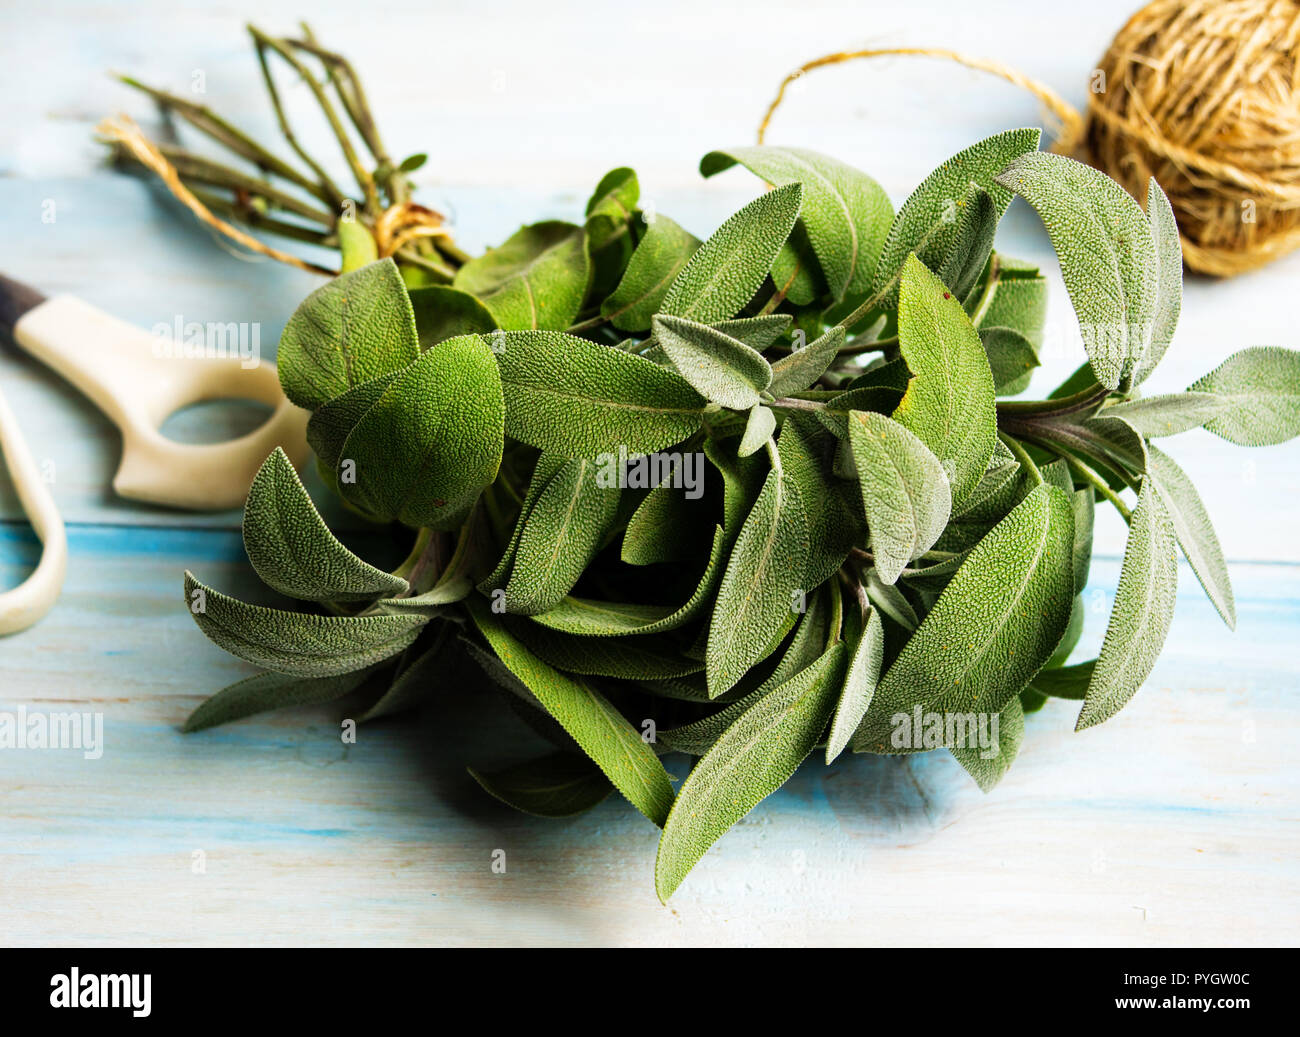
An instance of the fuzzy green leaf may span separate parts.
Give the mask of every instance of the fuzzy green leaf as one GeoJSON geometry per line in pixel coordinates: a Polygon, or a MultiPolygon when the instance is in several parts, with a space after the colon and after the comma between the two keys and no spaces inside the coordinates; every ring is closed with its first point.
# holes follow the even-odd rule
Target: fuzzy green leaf
{"type": "Polygon", "coordinates": [[[512,574],[506,588],[506,610],[514,614],[529,615],[546,611],[560,602],[569,592],[595,556],[617,515],[620,493],[617,486],[603,485],[600,468],[593,460],[577,459],[566,462],[548,483],[532,505],[517,546],[512,574]]]}
{"type": "Polygon", "coordinates": [[[534,622],[556,631],[580,636],[605,637],[658,633],[680,627],[704,612],[712,602],[712,596],[722,576],[725,560],[726,538],[721,527],[715,527],[713,543],[706,567],[691,597],[679,607],[602,601],[570,596],[545,613],[533,617],[534,622]]]}
{"type": "Polygon", "coordinates": [[[547,221],[522,227],[503,244],[468,262],[457,271],[452,287],[479,297],[501,328],[516,330],[534,329],[559,331],[569,327],[580,310],[590,282],[591,270],[583,228],[560,221],[547,221]]]}
{"type": "Polygon", "coordinates": [[[354,601],[375,597],[400,595],[407,590],[407,581],[368,564],[339,543],[322,519],[284,451],[278,446],[262,465],[250,489],[243,516],[243,540],[251,563],[264,583],[287,596],[312,601],[354,601]]]}
{"type": "Polygon", "coordinates": [[[712,323],[708,325],[715,330],[740,341],[755,350],[761,352],[770,346],[789,329],[793,319],[787,314],[768,314],[759,316],[739,318],[712,323]]]}
{"type": "Polygon", "coordinates": [[[706,154],[700,164],[701,175],[708,177],[739,163],[774,186],[802,183],[803,199],[799,214],[834,300],[867,292],[894,213],[885,191],[871,177],[837,160],[807,149],[758,146],[730,148],[706,154]]]}
{"type": "Polygon", "coordinates": [[[995,182],[995,177],[1015,158],[1038,147],[1041,132],[1036,129],[1016,129],[987,138],[953,156],[928,175],[899,210],[893,222],[872,281],[872,294],[888,290],[884,303],[888,309],[896,304],[897,290],[889,288],[900,277],[908,255],[914,252],[927,267],[935,271],[952,251],[952,244],[959,232],[959,203],[966,197],[972,182],[989,193],[998,218],[1005,213],[1011,199],[1011,192],[995,182]]]}
{"type": "Polygon", "coordinates": [[[902,425],[883,415],[854,411],[850,413],[849,434],[877,574],[884,584],[894,584],[905,565],[931,548],[947,524],[951,509],[951,488],[940,461],[920,439],[902,425]]]}
{"type": "Polygon", "coordinates": [[[1178,542],[1207,595],[1229,628],[1236,629],[1235,605],[1227,565],[1208,513],[1192,481],[1173,459],[1153,446],[1148,444],[1150,478],[1170,518],[1178,542]]]}
{"type": "Polygon", "coordinates": [[[585,757],[570,753],[556,752],[540,758],[489,772],[468,768],[468,772],[483,789],[496,799],[518,811],[539,817],[554,818],[570,817],[585,812],[603,801],[613,789],[612,784],[597,766],[585,757]]]}
{"type": "Polygon", "coordinates": [[[1145,478],[1131,520],[1117,591],[1100,653],[1075,730],[1086,729],[1114,716],[1133,696],[1151,672],[1166,637],[1174,610],[1177,586],[1176,538],[1173,526],[1153,479],[1145,478]]]}
{"type": "Polygon", "coordinates": [[[398,371],[419,357],[419,349],[415,321],[407,291],[392,259],[384,259],[339,276],[312,292],[299,306],[286,325],[279,342],[277,360],[280,382],[287,397],[299,406],[312,410],[340,396],[355,385],[398,371]]]}
{"type": "Polygon", "coordinates": [[[809,552],[809,538],[804,508],[793,485],[782,478],[779,470],[770,472],[735,544],[717,596],[708,638],[707,675],[710,695],[715,697],[730,689],[765,654],[791,614],[795,591],[810,589],[802,585],[809,552]]]}
{"type": "Polygon", "coordinates": [[[245,678],[228,686],[207,699],[189,715],[182,728],[183,733],[192,733],[263,712],[294,706],[324,704],[341,698],[360,686],[372,674],[368,668],[358,671],[329,677],[313,678],[296,677],[274,672],[266,672],[245,678]]]}
{"type": "Polygon", "coordinates": [[[325,616],[285,611],[245,603],[203,585],[187,570],[185,574],[185,600],[198,626],[209,639],[235,656],[278,673],[309,677],[328,677],[359,670],[401,652],[416,638],[428,619],[419,615],[325,616]]]}
{"type": "Polygon", "coordinates": [[[635,171],[625,166],[612,170],[603,177],[588,202],[585,210],[586,228],[592,251],[598,251],[624,233],[633,215],[639,196],[639,184],[635,171]]]}
{"type": "Polygon", "coordinates": [[[877,686],[882,668],[884,645],[884,630],[880,612],[869,607],[861,636],[852,647],[843,685],[832,722],[826,749],[826,762],[829,766],[845,749],[869,707],[877,686]]]}
{"type": "Polygon", "coordinates": [[[777,427],[774,413],[768,407],[758,404],[750,410],[744,433],[737,449],[739,457],[749,457],[765,447],[770,440],[777,427]]]}
{"type": "Polygon", "coordinates": [[[1160,266],[1150,227],[1141,207],[1115,181],[1093,168],[1062,155],[1034,151],[1017,158],[995,180],[1025,198],[1038,213],[1051,238],[1081,330],[1087,355],[1099,382],[1111,390],[1133,377],[1146,353],[1160,294],[1160,266]]]}
{"type": "Polygon", "coordinates": [[[502,332],[502,347],[497,357],[506,394],[505,431],[512,438],[571,457],[591,457],[625,446],[629,453],[653,453],[685,439],[701,427],[706,401],[678,374],[642,357],[558,332],[502,332]]]}
{"type": "Polygon", "coordinates": [[[1187,392],[1154,396],[1119,403],[1106,408],[1103,414],[1114,417],[1122,417],[1143,436],[1150,438],[1173,435],[1205,425],[1231,407],[1229,400],[1212,392],[1187,392]]]}
{"type": "Polygon", "coordinates": [[[1002,214],[988,192],[978,184],[972,182],[959,206],[955,232],[935,273],[959,299],[964,299],[974,286],[992,254],[995,231],[1002,214]]]}
{"type": "Polygon", "coordinates": [[[932,714],[954,715],[999,713],[1051,656],[1068,625],[1073,597],[1072,553],[1073,525],[1070,499],[1056,487],[1041,484],[976,545],[881,680],[873,700],[851,743],[855,752],[914,752],[924,748],[915,737],[895,739],[894,715],[912,716],[914,706],[932,714]]]}
{"type": "Polygon", "coordinates": [[[993,376],[995,390],[998,395],[1008,395],[1022,391],[1033,368],[1039,366],[1038,356],[1031,342],[1019,332],[1005,327],[991,326],[980,328],[979,335],[988,359],[993,376]]]}
{"type": "Polygon", "coordinates": [[[560,673],[538,658],[507,630],[482,598],[471,597],[469,608],[472,619],[502,663],[523,683],[628,800],[656,825],[663,825],[673,801],[673,791],[666,771],[654,752],[628,720],[604,696],[585,683],[560,673]]]}
{"type": "Polygon", "coordinates": [[[953,505],[961,505],[983,478],[996,441],[995,393],[991,369],[979,337],[959,302],[915,256],[907,258],[900,287],[899,306],[899,337],[901,354],[913,375],[893,417],[925,443],[942,462],[951,485],[953,505]]]}
{"type": "Polygon", "coordinates": [[[739,340],[706,325],[682,318],[660,315],[651,322],[655,340],[685,380],[706,399],[734,410],[746,410],[760,404],[759,393],[767,389],[772,379],[772,369],[760,353],[739,340]]]}
{"type": "Polygon", "coordinates": [[[680,653],[675,642],[662,637],[638,634],[634,636],[603,638],[570,635],[553,630],[533,619],[511,619],[506,620],[507,628],[544,662],[570,674],[636,680],[658,680],[684,677],[704,670],[703,662],[680,653]]]}
{"type": "Polygon", "coordinates": [[[1141,383],[1155,368],[1166,352],[1176,329],[1181,309],[1183,261],[1180,236],[1172,206],[1155,179],[1151,177],[1148,182],[1146,213],[1154,246],[1157,265],[1156,274],[1157,291],[1152,328],[1147,348],[1133,379],[1135,385],[1141,383]]]}
{"type": "Polygon", "coordinates": [[[731,318],[752,298],[770,271],[777,252],[789,235],[798,215],[802,198],[802,189],[799,184],[789,184],[766,193],[734,214],[695,252],[676,278],[663,300],[660,312],[706,324],[731,318]]]}
{"type": "Polygon", "coordinates": [[[639,333],[649,329],[652,316],[659,311],[661,304],[671,285],[700,245],[700,241],[666,216],[656,215],[632,255],[616,289],[602,304],[601,313],[614,327],[626,332],[639,333]]]}
{"type": "Polygon", "coordinates": [[[956,746],[949,748],[952,755],[975,781],[983,792],[989,792],[1001,780],[1016,758],[1023,742],[1025,730],[1024,710],[1018,697],[1013,697],[999,714],[998,721],[997,744],[986,748],[976,745],[956,746]]]}
{"type": "Polygon", "coordinates": [[[336,475],[347,438],[360,420],[383,395],[397,374],[392,373],[357,385],[340,396],[320,406],[308,421],[306,432],[308,442],[325,468],[336,475]]]}
{"type": "Polygon", "coordinates": [[[1279,347],[1252,347],[1240,351],[1193,384],[1188,391],[1212,393],[1225,401],[1226,409],[1204,426],[1211,432],[1237,445],[1252,447],[1279,444],[1300,435],[1300,353],[1279,347]]]}
{"type": "Polygon", "coordinates": [[[773,396],[779,397],[807,389],[821,377],[835,360],[845,340],[845,334],[842,328],[835,326],[804,347],[793,350],[790,354],[772,364],[773,377],[769,390],[773,396]]]}
{"type": "Polygon", "coordinates": [[[418,361],[399,374],[357,424],[343,446],[343,456],[356,461],[355,481],[341,481],[344,498],[384,520],[397,520],[413,527],[454,528],[462,522],[482,490],[495,479],[503,453],[505,409],[498,369],[491,351],[481,337],[470,335],[447,340],[425,352],[418,361]]]}
{"type": "Polygon", "coordinates": [[[673,804],[660,840],[655,872],[656,890],[665,903],[706,850],[728,829],[786,781],[817,744],[835,705],[844,659],[844,646],[838,642],[814,663],[759,700],[730,725],[708,753],[696,764],[673,804]]]}
{"type": "Polygon", "coordinates": [[[415,318],[420,348],[426,350],[443,341],[463,335],[490,333],[498,328],[498,323],[486,306],[472,294],[446,285],[432,285],[410,289],[409,294],[415,318]]]}
{"type": "Polygon", "coordinates": [[[1079,664],[1042,669],[1027,686],[1046,696],[1079,701],[1084,699],[1097,661],[1093,659],[1079,664]]]}

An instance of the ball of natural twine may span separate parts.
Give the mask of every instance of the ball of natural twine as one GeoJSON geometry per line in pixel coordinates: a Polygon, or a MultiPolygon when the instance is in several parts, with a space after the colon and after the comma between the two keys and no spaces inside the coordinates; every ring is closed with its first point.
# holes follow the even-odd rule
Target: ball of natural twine
{"type": "Polygon", "coordinates": [[[1184,260],[1195,271],[1224,277],[1259,267],[1300,246],[1300,0],[1157,0],[1132,17],[1113,42],[1091,78],[1092,93],[1086,119],[1053,90],[1002,63],[944,49],[907,47],[838,52],[814,59],[787,75],[758,128],[759,144],[791,84],[812,70],[862,59],[907,55],[946,60],[996,75],[1035,94],[1057,120],[1055,151],[1071,154],[1090,144],[1091,160],[1140,200],[1145,199],[1148,179],[1153,174],[1172,203],[1181,232],[1184,260]]]}
{"type": "Polygon", "coordinates": [[[1094,74],[1087,135],[1094,162],[1141,199],[1149,176],[1154,176],[1172,203],[1182,235],[1184,259],[1193,270],[1224,277],[1263,265],[1300,246],[1300,0],[1157,0],[1133,16],[1113,41],[1094,74]]]}

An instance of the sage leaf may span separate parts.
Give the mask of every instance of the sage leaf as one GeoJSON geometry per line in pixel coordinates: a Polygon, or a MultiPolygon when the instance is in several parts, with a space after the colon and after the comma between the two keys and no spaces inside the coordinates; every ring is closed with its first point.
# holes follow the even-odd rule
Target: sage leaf
{"type": "Polygon", "coordinates": [[[752,665],[765,656],[770,644],[792,613],[795,592],[809,589],[802,586],[809,550],[807,523],[802,504],[793,485],[784,480],[779,470],[770,471],[737,539],[720,585],[709,629],[706,670],[710,694],[713,698],[732,688],[752,665]]]}
{"type": "Polygon", "coordinates": [[[384,259],[339,276],[312,292],[299,306],[286,325],[279,342],[277,357],[279,379],[286,396],[298,406],[313,410],[359,384],[398,371],[419,357],[419,347],[414,317],[407,291],[392,259],[384,259]]]}
{"type": "Polygon", "coordinates": [[[852,647],[843,685],[831,724],[826,750],[826,762],[828,766],[844,751],[870,705],[878,683],[883,662],[884,642],[883,622],[877,609],[868,608],[861,636],[852,647]]]}
{"type": "Polygon", "coordinates": [[[260,673],[237,681],[209,697],[189,715],[182,728],[183,733],[192,733],[263,712],[294,706],[323,704],[339,699],[358,688],[373,673],[368,668],[357,671],[328,677],[306,678],[271,672],[260,673]]]}
{"type": "Polygon", "coordinates": [[[626,233],[628,224],[633,216],[639,196],[639,184],[635,171],[625,166],[612,170],[603,177],[588,202],[585,211],[587,235],[592,252],[605,248],[616,238],[626,233]]]}
{"type": "Polygon", "coordinates": [[[547,221],[522,227],[503,244],[468,262],[457,271],[452,287],[478,297],[501,328],[516,330],[562,330],[570,326],[580,309],[589,285],[591,273],[586,242],[582,228],[560,221],[547,221]]]}
{"type": "Polygon", "coordinates": [[[899,292],[899,344],[902,355],[913,376],[892,417],[923,441],[942,462],[951,486],[953,503],[960,506],[983,478],[996,441],[995,395],[992,372],[979,337],[959,303],[938,278],[915,257],[907,257],[899,292]]]}
{"type": "Polygon", "coordinates": [[[504,589],[527,518],[537,498],[566,462],[567,458],[551,453],[543,453],[538,458],[511,534],[501,557],[493,571],[479,582],[478,587],[485,594],[498,589],[504,589]]]}
{"type": "Polygon", "coordinates": [[[742,456],[730,452],[714,438],[705,439],[704,450],[706,457],[720,473],[724,482],[723,525],[729,538],[734,540],[763,486],[766,475],[766,469],[760,456],[742,456]]]}
{"type": "Polygon", "coordinates": [[[1157,291],[1151,332],[1146,350],[1133,379],[1134,385],[1141,384],[1162,359],[1172,340],[1181,312],[1183,261],[1180,236],[1172,206],[1153,176],[1148,181],[1146,213],[1155,250],[1157,291]]]}
{"type": "Polygon", "coordinates": [[[1080,593],[1086,588],[1090,569],[1095,521],[1095,499],[1091,486],[1071,492],[1072,509],[1074,518],[1074,542],[1072,555],[1075,593],[1080,593]]]}
{"type": "MultiPolygon", "coordinates": [[[[620,558],[626,563],[639,566],[678,561],[697,555],[701,532],[707,530],[700,519],[709,503],[706,499],[692,500],[681,486],[674,486],[670,477],[649,492],[628,521],[623,536],[620,558]]],[[[683,463],[679,457],[677,464],[683,463]]]]}
{"type": "Polygon", "coordinates": [[[387,598],[375,604],[381,611],[399,614],[413,614],[417,613],[428,616],[439,615],[446,611],[445,606],[464,600],[475,585],[466,577],[457,575],[442,579],[431,589],[420,594],[407,597],[387,598]]]}
{"type": "Polygon", "coordinates": [[[558,332],[505,332],[497,358],[506,395],[505,432],[511,438],[570,457],[593,457],[623,445],[630,454],[655,452],[686,439],[701,427],[706,402],[680,375],[642,357],[558,332]]]}
{"type": "Polygon", "coordinates": [[[959,206],[955,231],[935,274],[960,299],[964,299],[973,287],[984,269],[992,252],[995,231],[1002,214],[987,191],[978,184],[972,182],[959,206]]]}
{"type": "Polygon", "coordinates": [[[872,280],[872,294],[886,293],[883,302],[888,309],[896,306],[897,290],[895,284],[900,277],[909,254],[915,253],[930,270],[936,270],[952,249],[952,243],[959,231],[958,204],[966,196],[972,182],[989,193],[999,220],[1005,212],[1012,198],[1011,191],[996,182],[995,177],[1015,158],[1038,147],[1041,131],[1027,128],[1008,131],[985,139],[953,156],[928,175],[899,210],[890,229],[872,280]]]}
{"type": "Polygon", "coordinates": [[[469,610],[474,623],[502,663],[520,680],[619,790],[640,811],[655,824],[663,826],[674,798],[671,784],[661,762],[633,725],[600,693],[583,682],[562,674],[539,659],[508,631],[483,599],[472,597],[469,610]]]}
{"type": "Polygon", "coordinates": [[[764,696],[732,723],[691,772],[673,804],[660,839],[655,870],[656,891],[665,903],[706,850],[728,829],[786,781],[818,743],[835,704],[845,647],[838,642],[815,663],[764,696]]]}
{"type": "Polygon", "coordinates": [[[807,345],[794,351],[772,364],[773,375],[769,391],[776,398],[807,389],[817,381],[834,362],[845,340],[844,329],[834,326],[807,345]]]}
{"type": "Polygon", "coordinates": [[[760,404],[760,393],[767,389],[772,379],[772,369],[760,353],[740,341],[710,327],[689,320],[662,315],[654,317],[652,327],[656,341],[684,379],[706,399],[733,410],[747,410],[760,404]]]}
{"type": "Polygon", "coordinates": [[[534,760],[489,772],[467,768],[469,774],[490,795],[513,809],[535,816],[550,818],[570,817],[584,812],[604,801],[614,788],[604,773],[586,757],[570,753],[556,752],[534,760]]]}
{"type": "Polygon", "coordinates": [[[505,600],[507,612],[524,615],[544,612],[559,603],[572,588],[596,554],[617,515],[620,493],[617,486],[602,485],[600,467],[592,460],[577,459],[565,462],[536,499],[527,517],[516,551],[512,574],[506,587],[505,600]]]}
{"type": "Polygon", "coordinates": [[[895,714],[911,718],[915,709],[942,716],[999,713],[1051,656],[1067,626],[1074,596],[1072,567],[1073,525],[1070,499],[1056,487],[1040,484],[977,544],[880,681],[871,704],[851,742],[854,752],[913,752],[934,746],[920,744],[919,734],[894,725],[895,714]]]}
{"type": "Polygon", "coordinates": [[[829,293],[828,288],[806,229],[801,222],[797,222],[790,236],[778,251],[772,266],[771,275],[777,293],[794,306],[810,306],[816,299],[829,293]]]}
{"type": "Polygon", "coordinates": [[[787,314],[768,314],[757,316],[740,318],[717,322],[710,325],[713,329],[741,342],[755,350],[761,352],[777,341],[790,327],[793,319],[787,314]]]}
{"type": "Polygon", "coordinates": [[[761,450],[770,440],[777,427],[775,416],[769,407],[758,404],[751,409],[746,423],[745,430],[737,450],[739,457],[747,457],[761,450]]]}
{"type": "Polygon", "coordinates": [[[472,294],[446,285],[431,285],[408,290],[414,314],[420,349],[426,350],[441,342],[464,335],[490,333],[498,328],[498,323],[486,306],[472,294]]]}
{"type": "Polygon", "coordinates": [[[1025,198],[1040,216],[1056,250],[1065,284],[1077,315],[1089,361],[1098,381],[1111,390],[1132,379],[1146,351],[1156,315],[1160,271],[1155,244],[1144,212],[1124,189],[1103,173],[1063,155],[1033,151],[1016,159],[995,180],[1025,198]]]}
{"type": "Polygon", "coordinates": [[[1225,401],[1225,410],[1204,426],[1211,432],[1237,445],[1254,447],[1278,444],[1300,435],[1300,352],[1276,347],[1252,347],[1239,351],[1192,385],[1188,391],[1212,393],[1225,401]]]}
{"type": "Polygon", "coordinates": [[[359,670],[403,651],[417,636],[427,621],[423,616],[324,616],[285,611],[245,603],[201,584],[188,570],[185,574],[185,600],[198,626],[209,639],[235,656],[278,673],[304,677],[328,677],[359,670]]]}
{"type": "Polygon", "coordinates": [[[864,532],[851,486],[832,477],[833,456],[837,443],[833,436],[808,416],[796,414],[788,417],[780,431],[778,449],[784,479],[797,490],[806,521],[809,548],[801,586],[807,591],[820,585],[839,569],[853,546],[861,539],[864,532]]]}
{"type": "Polygon", "coordinates": [[[1022,390],[1029,375],[1040,363],[1033,345],[1023,334],[1010,328],[982,326],[979,330],[980,339],[986,353],[992,373],[996,394],[1009,395],[1022,390]]]}
{"type": "Polygon", "coordinates": [[[1164,643],[1174,611],[1177,586],[1176,538],[1173,526],[1153,479],[1145,478],[1131,519],[1117,591],[1100,652],[1086,694],[1075,730],[1082,730],[1100,723],[1116,714],[1132,697],[1150,673],[1164,643]]]}
{"type": "Polygon", "coordinates": [[[1040,693],[1049,697],[1083,701],[1097,662],[1096,659],[1077,664],[1043,669],[1033,679],[1028,686],[1040,693]]]}
{"type": "Polygon", "coordinates": [[[949,751],[985,793],[990,792],[1007,772],[1018,754],[1023,741],[1025,730],[1024,710],[1018,697],[1012,697],[998,716],[997,739],[996,744],[986,748],[977,744],[951,747],[949,751]]]}
{"type": "Polygon", "coordinates": [[[734,214],[694,253],[676,278],[662,301],[661,314],[682,317],[705,324],[731,318],[752,298],[770,271],[777,252],[789,235],[798,215],[802,199],[802,189],[799,184],[789,184],[766,193],[734,214]]]}
{"type": "Polygon", "coordinates": [[[1103,413],[1107,416],[1123,418],[1144,437],[1150,438],[1173,435],[1203,426],[1230,408],[1228,399],[1213,393],[1188,391],[1181,393],[1161,395],[1122,402],[1105,408],[1103,413]]]}
{"type": "Polygon", "coordinates": [[[896,584],[885,584],[880,580],[873,567],[867,570],[864,589],[872,606],[906,631],[914,631],[919,625],[921,621],[912,605],[896,584]]]}
{"type": "Polygon", "coordinates": [[[806,149],[756,146],[728,148],[706,154],[700,164],[700,173],[707,178],[738,163],[774,186],[802,183],[803,197],[799,215],[834,300],[838,301],[848,294],[866,294],[894,214],[887,195],[875,180],[856,169],[830,157],[806,149]]]}
{"type": "Polygon", "coordinates": [[[368,564],[339,543],[322,519],[284,451],[278,446],[259,469],[250,489],[243,516],[243,540],[251,563],[264,583],[287,596],[310,601],[355,601],[381,596],[397,596],[407,591],[407,581],[368,564]]]}
{"type": "Polygon", "coordinates": [[[708,562],[696,588],[689,599],[679,607],[602,601],[568,596],[546,612],[533,617],[534,622],[563,633],[593,637],[607,637],[657,633],[681,627],[704,612],[712,602],[712,595],[721,579],[725,562],[726,538],[720,526],[716,528],[708,562]]]}
{"type": "Polygon", "coordinates": [[[480,337],[469,334],[437,344],[397,376],[349,435],[342,453],[356,462],[356,481],[343,481],[340,487],[346,499],[384,520],[397,520],[413,527],[453,529],[463,521],[482,490],[496,478],[503,452],[505,408],[498,368],[490,348],[480,337]]]}
{"type": "Polygon", "coordinates": [[[701,672],[704,668],[703,663],[680,652],[676,644],[663,638],[646,635],[604,638],[568,635],[546,627],[533,619],[511,620],[506,625],[528,648],[546,663],[570,674],[636,680],[657,680],[677,678],[701,672]]]}
{"type": "Polygon", "coordinates": [[[1148,445],[1149,459],[1149,475],[1171,521],[1177,541],[1202,586],[1229,629],[1235,629],[1236,620],[1234,599],[1226,561],[1208,513],[1192,481],[1175,461],[1152,445],[1148,445]]]}
{"type": "Polygon", "coordinates": [[[902,425],[883,415],[851,411],[849,432],[876,572],[883,583],[894,584],[905,565],[931,548],[947,524],[951,509],[951,490],[941,463],[923,442],[902,425]]]}
{"type": "Polygon", "coordinates": [[[446,672],[448,665],[447,651],[450,645],[456,640],[453,633],[457,628],[453,623],[429,624],[418,640],[407,650],[389,687],[357,720],[364,723],[411,709],[419,705],[444,684],[439,678],[446,672]]]}
{"type": "Polygon", "coordinates": [[[673,282],[699,246],[700,241],[666,216],[656,214],[632,255],[618,285],[601,305],[601,313],[614,327],[626,332],[639,333],[649,330],[652,316],[659,311],[664,298],[673,282]]]}
{"type": "Polygon", "coordinates": [[[336,476],[346,440],[359,421],[382,396],[396,376],[396,372],[356,385],[338,397],[320,406],[308,421],[306,432],[308,442],[325,468],[336,476]]]}

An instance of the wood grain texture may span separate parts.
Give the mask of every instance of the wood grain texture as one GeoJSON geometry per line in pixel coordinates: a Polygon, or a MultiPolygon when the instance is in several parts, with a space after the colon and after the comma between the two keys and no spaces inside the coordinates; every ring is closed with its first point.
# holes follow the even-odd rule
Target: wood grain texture
{"type": "MultiPolygon", "coordinates": [[[[183,567],[228,593],[259,594],[237,535],[239,515],[186,516],[116,500],[107,489],[120,450],[116,433],[73,390],[7,346],[0,349],[0,378],[38,458],[55,462],[54,491],[68,521],[72,565],[62,601],[41,625],[0,643],[0,709],[92,710],[104,713],[106,752],[93,762],[72,751],[0,750],[0,938],[8,943],[149,944],[1262,944],[1295,943],[1300,932],[1300,780],[1296,766],[1300,551],[1275,559],[1274,541],[1293,530],[1300,447],[1241,450],[1200,432],[1165,443],[1200,486],[1229,558],[1241,617],[1236,635],[1225,630],[1184,565],[1171,641],[1147,686],[1115,721],[1075,736],[1075,706],[1057,703],[1030,717],[1023,755],[1000,787],[985,797],[946,753],[906,758],[844,757],[828,770],[814,761],[710,850],[666,909],[652,893],[656,829],[614,796],[586,816],[555,823],[514,814],[482,793],[463,769],[522,760],[541,745],[495,696],[447,673],[422,714],[362,726],[356,745],[341,744],[338,721],[360,703],[290,711],[187,737],[177,727],[202,697],[251,670],[204,641],[181,604],[183,567]],[[506,874],[490,870],[495,849],[506,851],[506,874]]],[[[788,4],[762,0],[739,12],[673,1],[628,23],[658,62],[570,60],[607,44],[609,25],[576,0],[536,8],[513,0],[497,13],[450,13],[412,2],[385,7],[412,38],[457,40],[440,52],[438,97],[422,75],[394,74],[383,35],[364,31],[363,12],[338,2],[314,5],[317,33],[357,59],[395,154],[427,149],[436,157],[419,175],[421,198],[450,212],[467,247],[499,243],[523,220],[575,217],[602,172],[632,163],[656,206],[702,237],[757,191],[743,172],[699,184],[694,164],[705,151],[746,141],[782,70],[870,31],[873,43],[947,45],[1011,62],[1082,102],[1088,69],[1135,4],[1126,0],[1071,7],[927,1],[863,11],[811,0],[791,19],[788,4]]],[[[203,71],[208,100],[268,137],[275,131],[240,30],[243,12],[147,2],[124,7],[60,0],[23,12],[23,30],[0,41],[0,87],[22,102],[0,108],[0,270],[49,292],[70,291],[144,327],[175,319],[260,322],[267,352],[313,278],[282,267],[234,260],[151,186],[101,169],[89,131],[101,115],[122,107],[147,120],[148,106],[100,76],[109,67],[179,88],[203,71]]],[[[905,62],[831,70],[800,85],[773,127],[772,141],[824,149],[873,173],[897,204],[935,164],[981,135],[1039,120],[1032,101],[963,70],[905,62]]],[[[1189,279],[1179,335],[1147,392],[1179,390],[1244,344],[1299,345],[1289,309],[1300,256],[1226,283],[1189,279]]],[[[1047,389],[1076,366],[1083,352],[1045,234],[1019,202],[1004,221],[999,247],[1045,264],[1055,280],[1040,387],[1047,389]]],[[[1117,576],[1122,523],[1101,518],[1082,659],[1099,643],[1117,576]]],[[[0,478],[0,585],[14,586],[34,563],[37,546],[0,478]]],[[[289,29],[302,5],[269,0],[256,13],[269,28],[289,29]]],[[[326,503],[354,545],[382,565],[380,544],[326,503]]],[[[177,422],[181,434],[215,434],[227,426],[209,414],[177,422]]]]}

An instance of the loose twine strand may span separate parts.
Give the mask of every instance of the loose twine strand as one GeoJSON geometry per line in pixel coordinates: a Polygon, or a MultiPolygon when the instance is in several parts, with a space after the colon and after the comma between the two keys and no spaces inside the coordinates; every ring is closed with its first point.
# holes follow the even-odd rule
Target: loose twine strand
{"type": "MultiPolygon", "coordinates": [[[[120,144],[160,179],[166,188],[202,222],[226,238],[252,251],[301,270],[332,277],[339,271],[312,263],[266,244],[217,216],[185,186],[177,170],[129,116],[119,115],[102,121],[95,130],[107,142],[120,144]]],[[[419,238],[450,237],[442,215],[429,208],[408,201],[394,204],[380,214],[371,230],[376,242],[377,253],[381,258],[393,255],[419,238]]]]}
{"type": "Polygon", "coordinates": [[[936,48],[886,48],[833,53],[810,61],[786,77],[759,125],[758,142],[763,144],[773,116],[793,82],[817,68],[884,56],[916,56],[947,60],[1003,78],[1035,95],[1058,122],[1052,151],[1069,155],[1088,150],[1094,162],[1140,200],[1145,197],[1147,179],[1153,175],[1170,199],[1180,226],[1184,259],[1194,271],[1225,277],[1259,267],[1300,246],[1300,2],[1296,0],[1158,0],[1137,12],[1119,32],[1097,68],[1085,116],[1049,87],[999,62],[936,48]]]}

